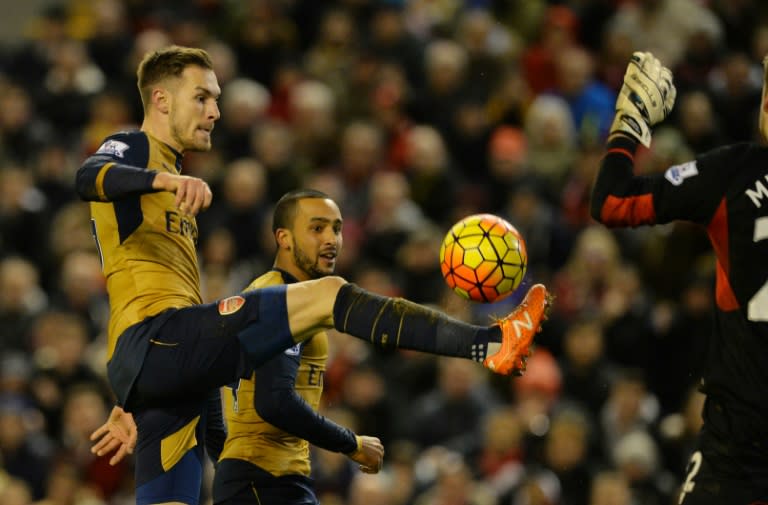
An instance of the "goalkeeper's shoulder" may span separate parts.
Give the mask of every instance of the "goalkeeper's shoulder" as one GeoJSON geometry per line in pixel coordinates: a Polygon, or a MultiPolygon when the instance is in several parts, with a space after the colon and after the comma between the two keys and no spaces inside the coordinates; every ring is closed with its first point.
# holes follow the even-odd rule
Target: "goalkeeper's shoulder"
{"type": "Polygon", "coordinates": [[[696,154],[696,159],[699,165],[721,167],[727,172],[731,174],[742,167],[749,170],[755,165],[755,160],[764,159],[767,147],[760,143],[748,141],[742,141],[716,147],[702,153],[696,154]]]}

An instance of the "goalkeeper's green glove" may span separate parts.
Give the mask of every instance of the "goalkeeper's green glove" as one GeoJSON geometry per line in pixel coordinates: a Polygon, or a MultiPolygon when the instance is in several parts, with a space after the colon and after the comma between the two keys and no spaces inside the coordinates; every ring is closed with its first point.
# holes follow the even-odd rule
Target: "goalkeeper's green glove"
{"type": "Polygon", "coordinates": [[[624,77],[623,84],[616,102],[616,113],[609,134],[622,133],[636,139],[645,146],[649,148],[651,141],[651,127],[666,118],[674,104],[676,94],[671,71],[665,67],[650,52],[635,52],[628,65],[624,77]]]}

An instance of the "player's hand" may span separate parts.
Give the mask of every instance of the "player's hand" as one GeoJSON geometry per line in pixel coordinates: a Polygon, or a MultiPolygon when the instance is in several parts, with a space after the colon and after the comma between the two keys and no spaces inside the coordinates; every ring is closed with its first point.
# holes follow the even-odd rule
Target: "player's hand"
{"type": "Polygon", "coordinates": [[[201,210],[205,210],[210,206],[212,199],[212,193],[208,184],[202,179],[195,177],[172,174],[165,172],[159,172],[155,177],[153,184],[153,189],[172,192],[176,194],[175,204],[181,213],[190,216],[196,216],[201,210]]]}
{"type": "Polygon", "coordinates": [[[120,462],[127,454],[132,454],[137,440],[137,428],[131,413],[125,412],[120,406],[115,406],[112,411],[107,421],[93,432],[90,437],[91,441],[95,442],[91,449],[91,453],[101,456],[116,451],[109,463],[113,466],[120,462]]]}
{"type": "Polygon", "coordinates": [[[366,436],[357,436],[358,442],[358,449],[348,455],[349,458],[359,464],[360,470],[365,473],[374,474],[378,473],[381,469],[383,464],[384,448],[379,438],[366,436]]]}
{"type": "Polygon", "coordinates": [[[611,134],[616,133],[622,133],[634,138],[647,147],[650,147],[651,137],[650,127],[664,120],[672,109],[676,96],[676,92],[671,71],[662,65],[658,59],[648,52],[635,52],[630,60],[625,73],[623,84],[616,102],[616,114],[610,130],[611,134]]]}

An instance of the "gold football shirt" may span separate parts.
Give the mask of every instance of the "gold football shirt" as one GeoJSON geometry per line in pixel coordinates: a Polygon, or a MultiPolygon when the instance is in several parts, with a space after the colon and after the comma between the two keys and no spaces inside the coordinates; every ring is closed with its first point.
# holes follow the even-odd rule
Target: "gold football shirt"
{"type": "MultiPolygon", "coordinates": [[[[290,434],[268,423],[261,418],[254,407],[255,373],[248,379],[241,379],[235,388],[225,386],[221,392],[224,405],[224,416],[227,427],[227,436],[220,460],[231,458],[247,461],[275,476],[292,475],[310,475],[309,443],[305,440],[290,434]]],[[[328,353],[328,335],[322,330],[306,342],[285,351],[285,353],[298,357],[300,361],[295,380],[296,393],[314,410],[318,409],[323,389],[323,381],[328,353]]],[[[270,271],[253,281],[246,290],[282,284],[284,279],[279,271],[270,271]]]]}
{"type": "MultiPolygon", "coordinates": [[[[108,333],[108,360],[112,355],[118,338],[126,328],[166,309],[183,307],[201,303],[199,270],[196,257],[197,227],[194,217],[181,215],[175,207],[175,194],[168,192],[152,192],[124,197],[115,201],[90,202],[93,230],[101,255],[110,303],[110,319],[108,333]]],[[[98,170],[94,191],[101,196],[105,195],[104,182],[109,170],[117,163],[177,174],[181,169],[181,155],[165,144],[144,132],[137,131],[114,135],[105,141],[96,154],[96,158],[105,161],[98,170]]]]}

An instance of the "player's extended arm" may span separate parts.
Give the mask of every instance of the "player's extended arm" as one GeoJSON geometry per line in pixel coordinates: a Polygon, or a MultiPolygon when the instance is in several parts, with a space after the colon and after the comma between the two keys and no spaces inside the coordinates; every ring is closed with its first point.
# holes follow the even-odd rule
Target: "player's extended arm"
{"type": "Polygon", "coordinates": [[[343,453],[359,464],[362,471],[370,473],[378,473],[382,464],[384,449],[379,439],[374,437],[358,436],[351,430],[336,423],[319,414],[295,391],[295,382],[299,364],[299,357],[281,354],[256,369],[256,386],[254,394],[254,407],[263,420],[292,435],[301,438],[318,447],[332,451],[343,453]]]}
{"type": "MultiPolygon", "coordinates": [[[[118,155],[112,153],[99,151],[87,158],[76,174],[75,187],[82,200],[89,201],[110,202],[133,196],[162,191],[176,193],[175,203],[180,212],[192,216],[209,207],[212,200],[212,193],[207,183],[199,178],[158,171],[139,165],[147,162],[146,156],[141,155],[138,148],[131,158],[129,154],[133,152],[125,142],[117,142],[127,147],[118,155]]],[[[128,142],[132,139],[121,136],[115,136],[128,142]]]]}
{"type": "Polygon", "coordinates": [[[168,191],[176,194],[175,202],[178,209],[183,213],[193,216],[210,206],[212,199],[212,193],[208,184],[200,178],[160,172],[134,166],[116,163],[102,156],[91,156],[78,170],[76,178],[76,189],[82,200],[108,202],[131,196],[161,191],[168,191]]]}
{"type": "Polygon", "coordinates": [[[656,223],[652,191],[657,179],[633,175],[634,157],[639,143],[649,147],[651,140],[651,127],[666,118],[673,106],[676,95],[671,72],[649,53],[635,52],[629,62],[624,78],[624,82],[616,102],[616,114],[612,125],[606,152],[592,189],[591,214],[594,219],[608,226],[633,226],[656,223]]]}
{"type": "Polygon", "coordinates": [[[109,156],[97,153],[87,158],[77,172],[75,182],[75,187],[80,198],[86,201],[100,201],[104,202],[113,201],[128,197],[158,191],[153,186],[155,178],[158,172],[148,169],[117,162],[109,156]]]}
{"type": "Polygon", "coordinates": [[[210,206],[212,199],[212,193],[208,184],[201,179],[194,177],[184,176],[162,172],[155,177],[152,186],[154,190],[174,192],[176,196],[175,201],[176,207],[183,213],[192,216],[197,215],[201,210],[205,210],[210,206]]]}
{"type": "Polygon", "coordinates": [[[121,461],[127,455],[133,453],[137,438],[137,427],[131,414],[124,411],[120,406],[115,406],[110,414],[108,420],[91,434],[90,438],[94,443],[90,452],[100,456],[116,451],[110,460],[110,465],[115,465],[121,461]]]}
{"type": "Polygon", "coordinates": [[[617,227],[636,226],[656,223],[656,212],[653,195],[654,178],[634,175],[634,157],[638,143],[633,139],[618,135],[608,140],[607,151],[602,160],[592,190],[590,206],[591,216],[597,221],[609,227],[617,227]]]}

